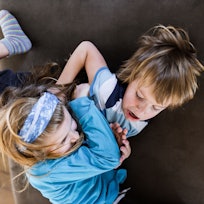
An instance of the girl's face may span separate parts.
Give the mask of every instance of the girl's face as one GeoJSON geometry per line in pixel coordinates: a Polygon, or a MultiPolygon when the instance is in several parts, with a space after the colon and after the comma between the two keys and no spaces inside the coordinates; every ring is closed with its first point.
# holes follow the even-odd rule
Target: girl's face
{"type": "Polygon", "coordinates": [[[49,134],[49,144],[57,144],[53,146],[52,146],[50,150],[52,152],[61,154],[65,153],[72,148],[77,141],[80,137],[79,133],[77,130],[77,125],[76,121],[72,118],[70,114],[64,106],[64,117],[65,115],[63,122],[62,122],[54,133],[49,134]]]}
{"type": "Polygon", "coordinates": [[[151,118],[152,118],[158,114],[163,110],[168,107],[169,103],[162,104],[158,104],[156,101],[155,97],[153,94],[153,90],[154,86],[153,85],[147,86],[138,86],[138,82],[135,80],[129,84],[124,95],[122,107],[125,115],[126,119],[132,121],[143,120],[147,120],[151,118]]]}

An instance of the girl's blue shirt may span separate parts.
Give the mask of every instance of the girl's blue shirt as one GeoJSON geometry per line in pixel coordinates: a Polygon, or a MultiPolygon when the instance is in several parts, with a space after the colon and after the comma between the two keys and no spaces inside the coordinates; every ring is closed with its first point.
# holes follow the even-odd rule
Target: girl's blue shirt
{"type": "Polygon", "coordinates": [[[81,125],[86,138],[86,142],[80,148],[70,155],[55,159],[43,161],[38,163],[28,170],[27,175],[29,181],[33,187],[37,189],[54,204],[82,204],[80,203],[87,204],[93,203],[97,204],[112,204],[119,192],[119,184],[125,180],[126,176],[126,171],[123,169],[117,170],[113,169],[119,165],[120,151],[114,136],[106,120],[96,107],[93,101],[86,97],[82,97],[74,100],[69,104],[79,121],[81,125]]]}

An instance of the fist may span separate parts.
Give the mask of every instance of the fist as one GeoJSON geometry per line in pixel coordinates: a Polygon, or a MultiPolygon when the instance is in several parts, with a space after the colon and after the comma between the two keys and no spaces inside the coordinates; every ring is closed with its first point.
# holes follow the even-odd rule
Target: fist
{"type": "Polygon", "coordinates": [[[78,85],[77,85],[75,90],[74,93],[74,99],[77,98],[82,97],[90,95],[89,94],[90,85],[87,83],[83,83],[78,85]]]}

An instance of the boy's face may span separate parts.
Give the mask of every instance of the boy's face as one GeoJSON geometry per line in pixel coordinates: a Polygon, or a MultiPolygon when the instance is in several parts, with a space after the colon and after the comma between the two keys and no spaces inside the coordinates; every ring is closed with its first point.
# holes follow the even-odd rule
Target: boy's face
{"type": "Polygon", "coordinates": [[[67,151],[71,149],[71,148],[77,141],[80,138],[79,133],[77,130],[77,125],[76,121],[72,118],[70,114],[64,106],[64,119],[55,132],[49,134],[49,144],[56,144],[56,146],[51,146],[51,149],[48,151],[53,151],[54,153],[58,153],[62,154],[67,152],[67,151]]]}
{"type": "Polygon", "coordinates": [[[154,95],[153,94],[153,90],[154,86],[153,85],[147,86],[138,86],[138,82],[135,80],[129,84],[124,95],[122,107],[124,113],[127,120],[133,121],[142,120],[146,120],[152,118],[158,114],[163,110],[168,107],[169,103],[163,104],[159,104],[157,103],[154,95]]]}

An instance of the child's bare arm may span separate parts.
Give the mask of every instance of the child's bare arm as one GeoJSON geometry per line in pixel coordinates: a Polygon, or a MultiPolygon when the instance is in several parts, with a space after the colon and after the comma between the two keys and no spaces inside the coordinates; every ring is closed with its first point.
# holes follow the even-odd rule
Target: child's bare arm
{"type": "Polygon", "coordinates": [[[72,82],[80,71],[81,69],[85,68],[88,76],[89,83],[91,83],[98,69],[104,66],[107,66],[105,60],[99,51],[95,46],[94,44],[88,41],[83,41],[82,44],[81,42],[70,57],[64,69],[57,82],[57,84],[64,84],[72,82]]]}

